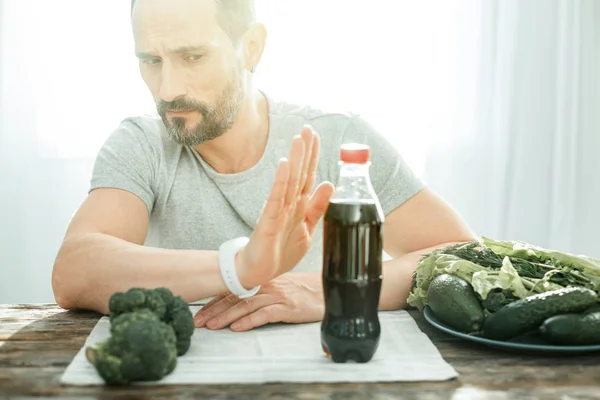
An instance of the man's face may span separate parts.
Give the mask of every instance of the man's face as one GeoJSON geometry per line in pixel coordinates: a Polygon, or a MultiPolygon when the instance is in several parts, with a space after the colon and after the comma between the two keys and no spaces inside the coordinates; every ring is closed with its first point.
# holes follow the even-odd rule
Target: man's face
{"type": "Polygon", "coordinates": [[[217,7],[213,0],[137,0],[132,15],[132,23],[136,53],[139,59],[140,71],[156,102],[158,111],[171,138],[184,145],[195,146],[218,137],[227,131],[234,122],[244,97],[244,66],[243,59],[227,34],[220,26],[217,19],[217,7]]]}

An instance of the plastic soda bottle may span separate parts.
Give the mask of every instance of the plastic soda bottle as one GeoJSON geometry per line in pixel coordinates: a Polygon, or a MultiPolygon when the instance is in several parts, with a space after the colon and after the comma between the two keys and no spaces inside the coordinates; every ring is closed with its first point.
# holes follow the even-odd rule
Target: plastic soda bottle
{"type": "Polygon", "coordinates": [[[322,275],[325,303],[325,314],[321,326],[321,342],[324,353],[335,362],[344,362],[351,360],[362,363],[367,362],[371,359],[378,348],[381,330],[378,315],[378,309],[382,280],[383,225],[384,219],[382,208],[370,181],[370,149],[368,145],[351,143],[342,145],[340,151],[340,172],[335,193],[330,202],[324,218],[323,233],[323,262],[322,275]]]}

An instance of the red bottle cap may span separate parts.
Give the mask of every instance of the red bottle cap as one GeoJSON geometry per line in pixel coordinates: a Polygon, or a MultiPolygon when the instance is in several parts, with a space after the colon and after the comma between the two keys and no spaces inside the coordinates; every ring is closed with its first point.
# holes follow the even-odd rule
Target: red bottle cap
{"type": "Polygon", "coordinates": [[[346,144],[342,144],[340,151],[340,160],[345,163],[349,163],[362,164],[367,163],[370,159],[370,148],[367,144],[351,143],[346,144]]]}

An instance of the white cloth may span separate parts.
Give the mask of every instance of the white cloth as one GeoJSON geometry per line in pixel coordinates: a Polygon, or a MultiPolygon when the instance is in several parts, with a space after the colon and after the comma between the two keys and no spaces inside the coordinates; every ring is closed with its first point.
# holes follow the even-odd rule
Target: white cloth
{"type": "MultiPolygon", "coordinates": [[[[402,381],[439,381],[452,379],[458,376],[457,372],[443,360],[439,352],[426,335],[422,333],[411,316],[406,311],[380,312],[382,332],[379,348],[370,362],[363,364],[354,363],[336,364],[324,355],[320,342],[320,323],[298,324],[273,324],[246,332],[233,332],[228,329],[213,331],[203,328],[196,328],[189,351],[178,359],[178,365],[174,371],[160,381],[140,383],[144,385],[195,384],[257,384],[273,382],[379,382],[402,381]]],[[[88,345],[106,339],[109,335],[110,321],[104,316],[91,332],[85,344],[68,367],[61,378],[61,383],[75,385],[103,385],[102,380],[91,363],[85,357],[85,349],[88,345]]],[[[192,312],[196,312],[200,307],[192,306],[192,312]]]]}

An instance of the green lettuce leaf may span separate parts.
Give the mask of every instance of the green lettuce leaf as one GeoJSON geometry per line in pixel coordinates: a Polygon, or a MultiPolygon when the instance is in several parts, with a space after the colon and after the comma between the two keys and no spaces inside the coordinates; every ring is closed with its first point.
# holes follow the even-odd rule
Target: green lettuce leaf
{"type": "Polygon", "coordinates": [[[508,257],[504,257],[502,268],[498,271],[493,271],[489,272],[485,271],[481,271],[474,274],[471,283],[475,291],[480,294],[481,298],[485,300],[489,292],[497,288],[510,291],[513,295],[519,298],[523,298],[527,297],[528,293],[521,278],[508,257]]]}
{"type": "Polygon", "coordinates": [[[527,243],[519,241],[501,241],[488,238],[482,236],[482,243],[496,253],[501,255],[520,258],[533,261],[539,261],[544,262],[549,261],[558,266],[560,265],[570,267],[582,272],[592,283],[595,291],[600,291],[600,260],[581,255],[575,255],[570,253],[547,249],[527,243]]]}

